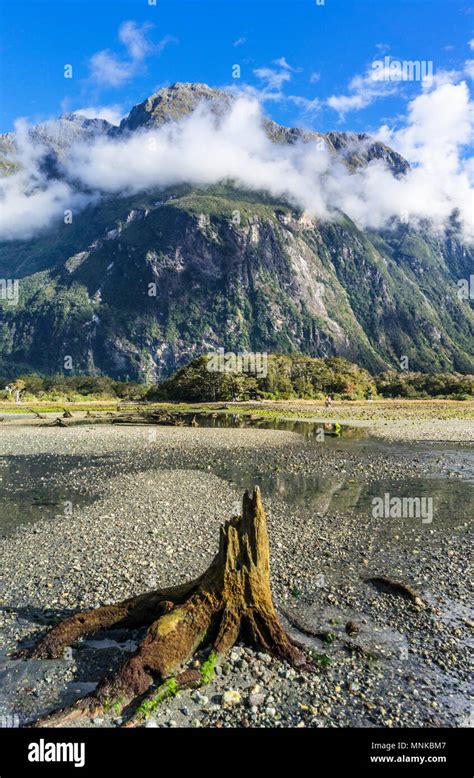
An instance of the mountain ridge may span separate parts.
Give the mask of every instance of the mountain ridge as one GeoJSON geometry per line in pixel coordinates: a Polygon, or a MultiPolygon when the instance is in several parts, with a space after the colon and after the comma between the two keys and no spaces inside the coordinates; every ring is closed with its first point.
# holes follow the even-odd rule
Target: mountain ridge
{"type": "MultiPolygon", "coordinates": [[[[400,223],[384,230],[361,230],[343,213],[335,221],[323,221],[265,192],[248,191],[227,183],[203,188],[186,184],[121,196],[105,196],[76,215],[73,224],[58,224],[31,240],[0,243],[0,277],[20,279],[20,296],[16,307],[0,300],[0,356],[4,366],[23,365],[47,373],[64,370],[65,357],[70,356],[74,371],[153,381],[166,376],[198,354],[221,347],[231,350],[299,352],[314,356],[343,356],[375,372],[399,365],[404,356],[411,370],[474,372],[474,315],[471,303],[457,297],[457,279],[468,278],[474,257],[472,249],[462,244],[454,228],[437,237],[400,223]]],[[[204,88],[210,101],[220,96],[208,86],[198,84],[194,90],[182,85],[164,88],[133,108],[118,127],[74,114],[63,115],[60,126],[40,125],[39,138],[53,140],[52,150],[60,157],[77,136],[127,136],[190,114],[204,88]]],[[[385,160],[394,176],[403,176],[409,168],[401,156],[363,133],[320,133],[284,127],[266,119],[266,134],[276,143],[314,142],[323,138],[353,171],[377,159],[385,160]]]]}
{"type": "MultiPolygon", "coordinates": [[[[91,140],[102,135],[118,138],[131,132],[159,127],[170,121],[178,121],[191,113],[202,102],[206,103],[217,117],[223,116],[238,96],[226,90],[213,88],[203,83],[178,82],[168,87],[163,87],[133,107],[117,126],[103,119],[88,118],[77,112],[67,112],[54,119],[43,122],[29,129],[31,140],[48,145],[60,158],[75,142],[91,140]]],[[[331,131],[325,134],[297,127],[288,128],[275,122],[267,117],[263,117],[263,125],[268,136],[273,142],[293,144],[299,141],[306,143],[323,140],[332,154],[340,155],[352,168],[360,167],[375,159],[383,159],[397,176],[409,171],[409,164],[402,156],[384,144],[365,133],[331,131]]],[[[9,156],[14,153],[15,133],[0,134],[0,174],[9,156]]]]}

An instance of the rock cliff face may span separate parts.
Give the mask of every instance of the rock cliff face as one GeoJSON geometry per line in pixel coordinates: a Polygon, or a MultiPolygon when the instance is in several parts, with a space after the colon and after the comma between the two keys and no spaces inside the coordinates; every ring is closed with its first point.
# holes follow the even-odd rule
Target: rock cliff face
{"type": "MultiPolygon", "coordinates": [[[[202,352],[221,346],[228,350],[302,352],[312,356],[342,355],[374,371],[397,365],[403,356],[408,357],[410,369],[474,371],[474,315],[470,303],[457,297],[457,281],[472,272],[473,252],[459,243],[454,229],[439,240],[401,225],[389,232],[360,231],[344,214],[337,222],[319,222],[264,194],[237,190],[229,184],[199,189],[186,185],[129,197],[109,197],[79,214],[72,225],[61,224],[35,240],[0,244],[0,277],[20,280],[20,300],[15,306],[0,302],[0,366],[30,368],[45,372],[63,371],[65,357],[71,357],[74,372],[102,372],[115,376],[156,380],[202,352]]],[[[170,86],[134,108],[118,127],[72,115],[36,130],[58,157],[76,133],[127,133],[189,113],[201,98],[214,103],[216,112],[224,110],[232,97],[202,84],[170,86]]],[[[405,173],[408,165],[397,153],[363,135],[336,133],[325,135],[284,128],[268,121],[267,132],[276,143],[293,143],[299,136],[308,143],[320,137],[352,167],[364,165],[375,157],[385,159],[397,176],[405,173]]],[[[0,145],[8,156],[14,138],[0,145]]]]}

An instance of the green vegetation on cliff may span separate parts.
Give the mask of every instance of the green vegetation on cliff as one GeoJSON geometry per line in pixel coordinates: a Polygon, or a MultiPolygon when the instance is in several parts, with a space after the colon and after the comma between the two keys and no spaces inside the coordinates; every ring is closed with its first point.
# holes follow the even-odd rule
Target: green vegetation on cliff
{"type": "Polygon", "coordinates": [[[19,280],[19,301],[14,305],[0,299],[0,373],[34,371],[49,375],[62,372],[65,358],[70,356],[76,373],[110,375],[117,379],[156,383],[208,349],[222,347],[227,350],[295,354],[324,358],[338,355],[367,368],[372,374],[399,367],[404,356],[414,371],[473,373],[474,313],[471,300],[458,298],[458,280],[470,278],[474,252],[449,235],[438,239],[410,231],[406,224],[385,233],[359,230],[346,216],[325,224],[263,193],[242,191],[229,183],[200,189],[186,185],[122,198],[110,197],[78,214],[72,225],[62,225],[32,240],[0,244],[0,277],[19,280]]]}

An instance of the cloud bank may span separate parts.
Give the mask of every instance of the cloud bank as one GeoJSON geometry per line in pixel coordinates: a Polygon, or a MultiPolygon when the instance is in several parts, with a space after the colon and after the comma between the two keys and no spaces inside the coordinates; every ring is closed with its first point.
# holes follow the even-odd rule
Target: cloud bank
{"type": "Polygon", "coordinates": [[[405,121],[399,129],[382,126],[376,136],[407,157],[413,168],[405,175],[396,179],[382,160],[376,160],[353,173],[322,143],[273,144],[262,129],[262,109],[257,100],[245,96],[238,98],[226,115],[217,119],[204,104],[181,121],[125,136],[97,138],[95,142],[75,145],[64,163],[65,181],[48,181],[41,171],[41,158],[44,150],[33,148],[24,129],[19,131],[22,171],[0,182],[0,197],[3,201],[0,234],[3,238],[29,237],[42,227],[48,226],[68,208],[78,209],[90,198],[106,193],[121,195],[183,183],[205,186],[228,180],[248,189],[267,191],[275,197],[284,198],[313,217],[321,219],[338,219],[336,209],[345,213],[361,228],[384,228],[395,218],[415,224],[429,219],[437,231],[445,226],[454,210],[458,212],[465,240],[474,241],[473,161],[465,158],[465,149],[473,140],[474,110],[466,81],[455,83],[448,80],[433,85],[410,102],[405,121]],[[78,188],[89,191],[91,195],[79,194],[78,188]]]}
{"type": "Polygon", "coordinates": [[[111,104],[113,105],[95,106],[90,106],[77,108],[74,113],[84,116],[90,119],[102,119],[107,121],[111,124],[118,126],[121,120],[125,115],[121,105],[117,104],[111,104]]]}
{"type": "Polygon", "coordinates": [[[19,240],[28,239],[57,222],[63,219],[65,210],[80,210],[95,199],[96,195],[87,195],[79,192],[66,181],[48,178],[42,163],[48,152],[47,148],[41,144],[31,140],[26,122],[20,120],[15,124],[17,149],[14,160],[19,168],[17,172],[0,180],[0,240],[19,240]]]}

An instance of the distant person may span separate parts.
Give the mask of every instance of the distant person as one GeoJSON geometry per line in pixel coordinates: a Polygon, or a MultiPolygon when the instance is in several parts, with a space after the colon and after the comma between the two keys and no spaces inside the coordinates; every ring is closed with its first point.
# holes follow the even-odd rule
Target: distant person
{"type": "Polygon", "coordinates": [[[331,408],[332,404],[332,399],[330,395],[327,395],[325,401],[325,406],[327,409],[331,408]]]}

